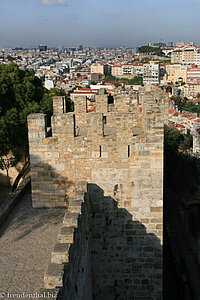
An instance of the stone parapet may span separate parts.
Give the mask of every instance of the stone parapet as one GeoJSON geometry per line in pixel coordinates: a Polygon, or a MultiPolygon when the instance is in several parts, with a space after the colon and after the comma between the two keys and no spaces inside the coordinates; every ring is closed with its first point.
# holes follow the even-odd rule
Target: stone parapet
{"type": "Polygon", "coordinates": [[[91,213],[90,209],[89,198],[84,194],[85,184],[78,183],[72,202],[76,201],[76,193],[80,202],[80,194],[82,199],[80,203],[80,214],[67,211],[63,220],[63,225],[58,236],[58,242],[55,246],[53,252],[52,250],[51,262],[47,268],[44,278],[44,288],[49,289],[53,291],[55,288],[59,288],[57,291],[57,299],[75,300],[84,299],[92,300],[92,288],[91,265],[91,249],[90,226],[90,221],[91,213]]]}

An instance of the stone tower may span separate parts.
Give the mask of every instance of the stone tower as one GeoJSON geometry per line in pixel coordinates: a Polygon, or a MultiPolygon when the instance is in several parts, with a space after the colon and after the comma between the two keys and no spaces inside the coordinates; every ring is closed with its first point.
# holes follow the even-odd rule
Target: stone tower
{"type": "Polygon", "coordinates": [[[96,106],[96,112],[87,112],[87,97],[81,96],[74,96],[75,111],[71,113],[65,113],[65,97],[57,97],[53,98],[53,115],[51,119],[52,136],[49,136],[46,124],[46,117],[42,114],[32,114],[28,116],[29,144],[31,168],[32,198],[33,207],[64,207],[68,208],[77,185],[81,182],[87,182],[92,209],[91,228],[92,235],[91,242],[91,248],[93,292],[93,299],[161,299],[162,283],[162,261],[163,193],[163,131],[164,123],[168,117],[168,95],[158,89],[147,92],[142,87],[138,95],[114,95],[114,103],[109,104],[106,92],[102,89],[95,98],[96,106]]]}

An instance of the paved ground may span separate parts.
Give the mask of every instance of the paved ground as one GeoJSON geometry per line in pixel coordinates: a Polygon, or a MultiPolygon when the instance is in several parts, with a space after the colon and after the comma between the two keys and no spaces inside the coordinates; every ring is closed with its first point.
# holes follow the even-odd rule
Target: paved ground
{"type": "Polygon", "coordinates": [[[58,233],[61,225],[64,214],[64,209],[33,209],[31,206],[31,196],[29,191],[17,205],[9,217],[0,229],[0,292],[9,293],[29,293],[38,292],[43,286],[43,280],[44,272],[50,260],[51,252],[56,242],[58,233]]]}

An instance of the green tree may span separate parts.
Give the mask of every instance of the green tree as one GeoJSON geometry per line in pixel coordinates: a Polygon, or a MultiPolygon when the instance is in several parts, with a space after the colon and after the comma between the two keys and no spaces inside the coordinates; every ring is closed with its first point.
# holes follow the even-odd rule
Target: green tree
{"type": "Polygon", "coordinates": [[[20,159],[19,153],[21,148],[21,153],[27,153],[28,147],[27,116],[31,113],[46,113],[49,121],[53,111],[52,96],[65,96],[65,91],[55,88],[50,90],[50,91],[43,87],[42,81],[38,78],[31,75],[30,71],[26,70],[20,70],[16,64],[12,63],[8,65],[0,65],[0,154],[1,164],[0,168],[12,165],[8,163],[7,164],[3,163],[3,159],[5,160],[8,153],[12,152],[15,158],[18,160],[20,159]]]}
{"type": "Polygon", "coordinates": [[[146,46],[142,46],[138,48],[138,50],[140,53],[144,53],[148,54],[152,53],[155,54],[160,55],[162,54],[162,50],[161,49],[157,47],[153,47],[145,45],[146,46]]]}

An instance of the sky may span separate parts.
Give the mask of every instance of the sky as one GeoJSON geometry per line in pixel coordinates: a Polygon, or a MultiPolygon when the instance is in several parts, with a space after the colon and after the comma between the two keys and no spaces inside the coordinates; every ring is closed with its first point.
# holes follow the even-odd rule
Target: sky
{"type": "Polygon", "coordinates": [[[93,47],[97,46],[104,47],[116,47],[120,46],[135,47],[147,44],[151,42],[176,42],[180,40],[187,41],[193,41],[200,46],[200,36],[199,32],[200,24],[200,0],[103,0],[99,1],[93,0],[0,0],[0,47],[28,47],[32,48],[36,47],[40,44],[47,44],[48,47],[56,47],[60,45],[67,46],[76,46],[81,45],[93,47]]]}

